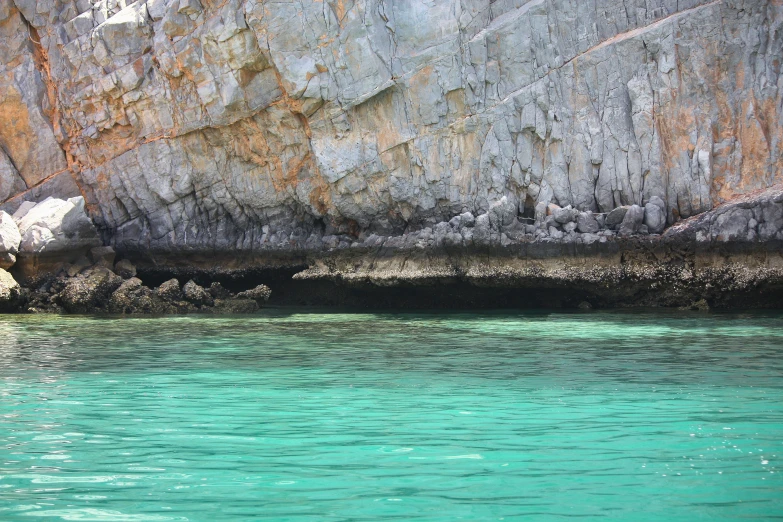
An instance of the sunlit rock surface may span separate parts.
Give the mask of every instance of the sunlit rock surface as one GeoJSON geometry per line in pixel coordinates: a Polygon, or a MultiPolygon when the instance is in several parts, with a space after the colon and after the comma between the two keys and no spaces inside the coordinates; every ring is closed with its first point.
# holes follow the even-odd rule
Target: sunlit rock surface
{"type": "MultiPolygon", "coordinates": [[[[0,3],[0,197],[11,214],[23,201],[82,196],[105,241],[124,255],[331,249],[427,229],[448,244],[464,246],[487,240],[512,243],[521,235],[557,241],[579,233],[589,242],[605,237],[604,215],[618,207],[633,208],[629,222],[615,227],[625,234],[654,233],[733,198],[783,181],[780,65],[783,57],[783,4],[758,0],[305,0],[301,1],[225,0],[11,0],[0,3]],[[548,204],[575,211],[568,221],[543,224],[548,204]],[[463,215],[475,225],[444,228],[463,215]]],[[[749,216],[738,216],[729,235],[747,237],[749,216]]]]}

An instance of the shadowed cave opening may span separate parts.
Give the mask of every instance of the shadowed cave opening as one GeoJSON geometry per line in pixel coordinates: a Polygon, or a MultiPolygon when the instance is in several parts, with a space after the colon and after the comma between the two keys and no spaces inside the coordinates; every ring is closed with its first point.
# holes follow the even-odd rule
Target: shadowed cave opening
{"type": "Polygon", "coordinates": [[[580,304],[587,302],[594,306],[600,306],[602,300],[584,290],[560,288],[505,288],[477,286],[468,282],[456,280],[436,284],[391,286],[363,285],[344,285],[329,281],[295,280],[292,276],[308,267],[302,266],[267,269],[252,269],[228,273],[216,273],[186,269],[154,268],[140,269],[138,275],[145,285],[153,288],[172,278],[176,278],[182,286],[191,279],[207,289],[213,282],[218,282],[232,292],[240,292],[264,283],[273,291],[268,305],[277,306],[327,306],[378,309],[402,309],[541,308],[578,308],[580,304]]]}
{"type": "Polygon", "coordinates": [[[622,283],[611,289],[593,289],[588,286],[572,287],[529,284],[523,287],[480,286],[468,281],[455,279],[418,285],[380,286],[370,283],[345,285],[326,280],[297,280],[292,277],[305,269],[306,265],[288,267],[250,269],[231,272],[213,272],[189,268],[141,268],[138,275],[146,286],[155,287],[174,277],[183,285],[191,279],[207,289],[213,282],[218,282],[232,292],[240,292],[264,283],[273,290],[268,306],[337,307],[377,310],[476,309],[564,309],[662,306],[667,307],[688,307],[703,297],[710,308],[766,308],[783,309],[783,285],[765,284],[753,289],[726,293],[716,292],[700,296],[688,294],[672,295],[659,287],[655,289],[630,283],[622,283]]]}

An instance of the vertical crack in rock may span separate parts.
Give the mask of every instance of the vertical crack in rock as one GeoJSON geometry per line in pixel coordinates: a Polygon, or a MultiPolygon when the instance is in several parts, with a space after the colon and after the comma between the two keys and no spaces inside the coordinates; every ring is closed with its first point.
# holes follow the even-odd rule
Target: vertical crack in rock
{"type": "MultiPolygon", "coordinates": [[[[646,207],[657,230],[660,212],[668,226],[743,193],[773,185],[781,180],[780,38],[783,15],[777,8],[740,0],[648,1],[643,9],[625,0],[607,0],[601,4],[539,0],[445,0],[441,2],[220,0],[213,2],[154,0],[116,5],[100,2],[27,6],[31,38],[45,27],[47,33],[34,50],[46,93],[45,109],[68,160],[57,172],[72,166],[94,216],[113,243],[136,253],[223,249],[262,252],[348,247],[368,241],[374,249],[407,241],[423,245],[445,238],[464,247],[493,237],[508,243],[530,236],[552,242],[578,233],[576,221],[545,223],[550,205],[602,216],[620,207],[646,207]],[[476,239],[468,228],[448,224],[467,212],[478,222],[476,239]]],[[[48,171],[28,187],[54,183],[48,171]]],[[[638,233],[640,224],[632,221],[625,228],[638,233]]]]}

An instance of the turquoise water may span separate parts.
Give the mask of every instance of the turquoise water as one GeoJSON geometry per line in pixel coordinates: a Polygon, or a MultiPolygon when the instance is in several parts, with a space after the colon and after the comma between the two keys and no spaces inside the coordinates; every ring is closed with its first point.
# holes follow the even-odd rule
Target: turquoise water
{"type": "Polygon", "coordinates": [[[783,518],[783,316],[778,314],[708,314],[659,312],[385,314],[301,313],[271,309],[251,318],[180,317],[153,319],[0,316],[0,520],[108,520],[112,521],[225,520],[562,520],[580,517],[614,520],[723,520],[783,518]]]}

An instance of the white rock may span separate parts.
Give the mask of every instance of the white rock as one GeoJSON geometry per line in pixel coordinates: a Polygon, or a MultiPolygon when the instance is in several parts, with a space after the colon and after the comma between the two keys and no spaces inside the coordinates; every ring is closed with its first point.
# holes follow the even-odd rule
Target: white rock
{"type": "Polygon", "coordinates": [[[20,252],[24,254],[47,254],[88,249],[102,244],[94,225],[84,211],[84,202],[82,197],[65,200],[51,198],[39,203],[27,211],[17,222],[21,239],[20,252]]]}
{"type": "Polygon", "coordinates": [[[21,240],[21,235],[13,218],[6,212],[0,210],[0,268],[4,269],[8,269],[15,263],[21,240]]]}

